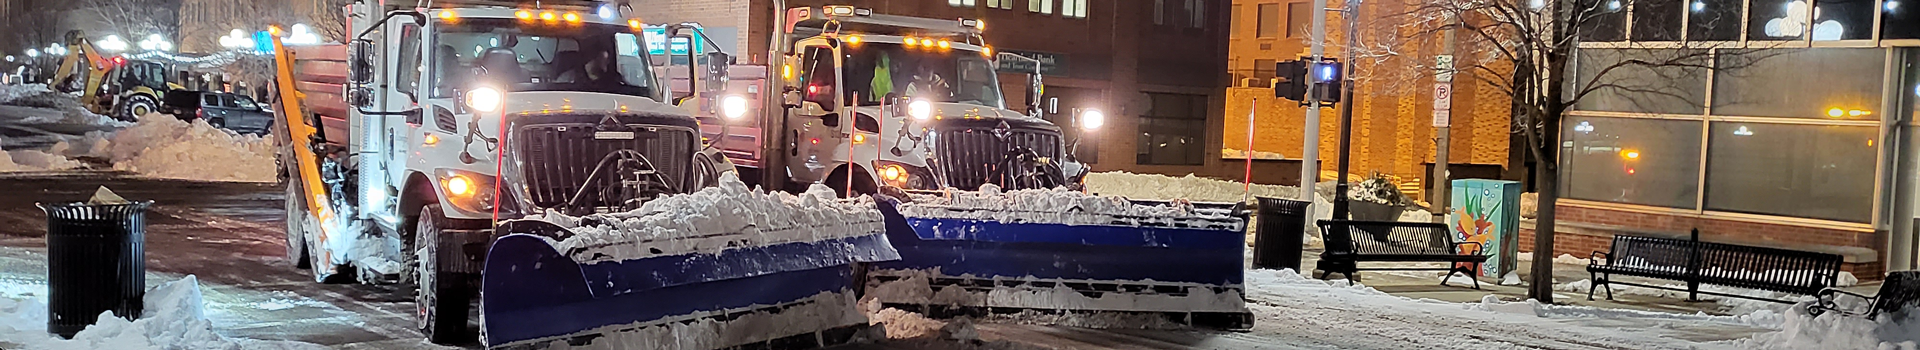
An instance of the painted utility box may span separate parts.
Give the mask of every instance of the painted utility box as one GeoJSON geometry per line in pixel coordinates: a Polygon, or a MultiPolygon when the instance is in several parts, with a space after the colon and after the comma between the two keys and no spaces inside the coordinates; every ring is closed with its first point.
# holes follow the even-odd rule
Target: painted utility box
{"type": "Polygon", "coordinates": [[[1482,179],[1462,179],[1451,181],[1451,204],[1447,222],[1459,242],[1477,242],[1485,252],[1478,251],[1471,245],[1462,246],[1468,253],[1487,254],[1491,256],[1481,272],[1482,276],[1497,279],[1517,269],[1519,211],[1522,188],[1520,182],[1482,179]]]}

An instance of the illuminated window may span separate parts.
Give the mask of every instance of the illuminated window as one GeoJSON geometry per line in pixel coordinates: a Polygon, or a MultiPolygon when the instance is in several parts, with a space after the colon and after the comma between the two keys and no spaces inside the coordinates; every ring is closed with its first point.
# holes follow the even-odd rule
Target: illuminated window
{"type": "Polygon", "coordinates": [[[1620,203],[1691,209],[1695,207],[1699,189],[1701,121],[1624,118],[1569,117],[1564,122],[1565,147],[1560,150],[1565,162],[1562,167],[1561,185],[1567,198],[1620,203]]]}
{"type": "Polygon", "coordinates": [[[1028,0],[1029,7],[1029,11],[1032,12],[1046,14],[1053,14],[1053,0],[1028,0]]]}
{"type": "Polygon", "coordinates": [[[1189,17],[1189,26],[1193,28],[1202,28],[1206,21],[1206,1],[1200,0],[1187,0],[1187,9],[1189,17]]]}
{"type": "Polygon", "coordinates": [[[970,7],[976,5],[976,0],[947,0],[951,6],[962,7],[970,7]]]}
{"type": "Polygon", "coordinates": [[[1083,18],[1087,17],[1087,0],[1061,0],[1061,14],[1066,17],[1077,18],[1083,18]]]}
{"type": "Polygon", "coordinates": [[[1004,9],[1012,9],[1013,3],[1017,0],[986,0],[987,7],[991,8],[1004,9]]]}

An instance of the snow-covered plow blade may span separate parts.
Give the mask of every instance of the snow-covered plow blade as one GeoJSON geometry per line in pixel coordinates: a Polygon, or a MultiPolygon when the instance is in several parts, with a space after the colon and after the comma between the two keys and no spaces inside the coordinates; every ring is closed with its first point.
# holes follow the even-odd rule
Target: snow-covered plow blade
{"type": "Polygon", "coordinates": [[[855,307],[862,264],[899,258],[882,232],[881,217],[870,202],[837,201],[806,195],[743,193],[709,189],[691,195],[660,198],[633,212],[561,219],[511,221],[500,228],[508,234],[491,244],[482,278],[482,337],[490,348],[718,349],[726,348],[812,348],[847,342],[866,330],[867,320],[855,307]]]}
{"type": "Polygon", "coordinates": [[[1109,313],[1160,314],[1177,323],[1220,329],[1246,329],[1252,326],[1252,317],[1244,305],[1242,282],[1245,210],[1232,204],[1137,201],[1058,190],[1025,190],[999,194],[995,188],[980,192],[948,192],[938,195],[912,195],[898,202],[882,201],[881,208],[887,217],[887,235],[903,259],[875,264],[870,276],[869,294],[886,306],[925,313],[935,317],[1032,312],[1044,314],[1109,313]]]}

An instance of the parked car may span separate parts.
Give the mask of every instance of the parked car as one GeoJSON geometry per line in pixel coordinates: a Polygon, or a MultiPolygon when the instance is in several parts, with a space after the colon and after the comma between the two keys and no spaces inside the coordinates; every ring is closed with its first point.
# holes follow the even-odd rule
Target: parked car
{"type": "Polygon", "coordinates": [[[160,108],[161,112],[173,115],[184,121],[203,119],[212,126],[242,133],[265,134],[271,130],[273,119],[272,114],[249,97],[230,93],[213,91],[176,91],[167,95],[160,108]]]}

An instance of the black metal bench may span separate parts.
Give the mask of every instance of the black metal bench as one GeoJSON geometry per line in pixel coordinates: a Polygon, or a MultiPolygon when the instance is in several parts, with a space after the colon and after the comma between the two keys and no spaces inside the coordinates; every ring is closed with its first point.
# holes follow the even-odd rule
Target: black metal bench
{"type": "MultiPolygon", "coordinates": [[[[1354,274],[1363,269],[1358,266],[1358,262],[1432,262],[1451,263],[1445,268],[1404,267],[1363,268],[1367,270],[1444,270],[1450,274],[1440,283],[1445,286],[1455,272],[1476,276],[1489,255],[1463,254],[1462,245],[1480,245],[1476,242],[1455,242],[1453,232],[1443,224],[1433,223],[1320,220],[1326,249],[1315,267],[1323,272],[1320,278],[1324,279],[1332,273],[1341,273],[1352,283],[1354,274]]],[[[1479,289],[1478,278],[1473,278],[1474,288],[1479,289]]],[[[1484,251],[1477,247],[1472,251],[1484,251]]]]}
{"type": "Polygon", "coordinates": [[[1898,271],[1889,274],[1874,297],[1831,288],[1821,291],[1817,296],[1819,300],[1807,309],[1816,316],[1827,311],[1832,311],[1847,315],[1860,316],[1864,314],[1870,321],[1883,314],[1891,315],[1896,321],[1903,314],[1920,309],[1920,271],[1898,271]],[[1847,310],[1838,306],[1835,298],[1839,295],[1848,295],[1866,300],[1870,308],[1864,311],[1847,310]]]}
{"type": "Polygon", "coordinates": [[[1594,290],[1605,287],[1608,299],[1612,301],[1611,283],[1688,292],[1690,301],[1697,301],[1700,294],[1788,303],[1792,301],[1701,291],[1698,286],[1705,284],[1807,295],[1815,295],[1835,284],[1843,259],[1840,255],[1824,253],[1699,241],[1696,229],[1692,239],[1681,239],[1625,235],[1615,235],[1608,252],[1594,251],[1589,258],[1590,281],[1589,300],[1593,299],[1594,290]],[[1632,276],[1686,282],[1686,289],[1617,281],[1613,280],[1614,275],[1632,276]]]}

